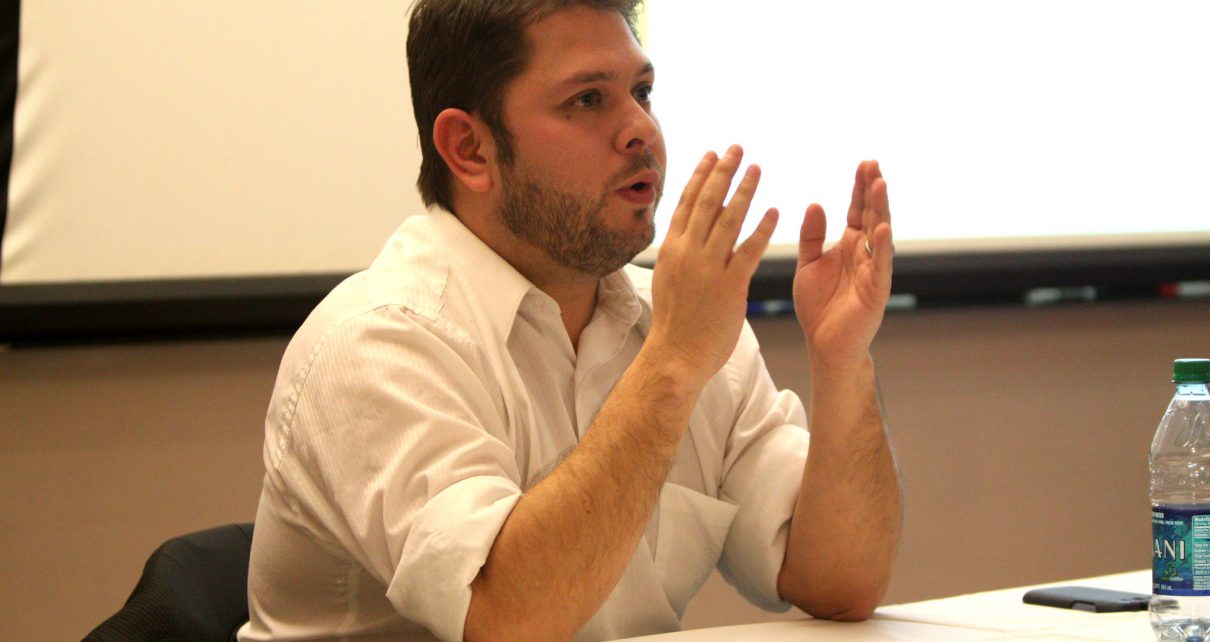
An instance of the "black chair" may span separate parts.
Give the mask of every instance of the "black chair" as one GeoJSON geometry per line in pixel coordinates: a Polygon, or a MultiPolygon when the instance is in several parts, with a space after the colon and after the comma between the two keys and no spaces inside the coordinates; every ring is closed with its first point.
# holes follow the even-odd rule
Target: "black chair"
{"type": "Polygon", "coordinates": [[[85,637],[83,642],[229,642],[235,639],[236,630],[248,619],[247,582],[253,523],[226,525],[173,538],[165,542],[151,555],[135,588],[123,607],[85,637]]]}

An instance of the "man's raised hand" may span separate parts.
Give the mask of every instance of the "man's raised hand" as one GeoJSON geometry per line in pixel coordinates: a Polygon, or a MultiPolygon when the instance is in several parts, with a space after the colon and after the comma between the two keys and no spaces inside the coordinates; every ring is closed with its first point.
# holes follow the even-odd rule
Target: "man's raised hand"
{"type": "Polygon", "coordinates": [[[854,368],[868,356],[869,347],[881,323],[890,292],[893,254],[887,185],[876,161],[864,161],[857,170],[846,228],[839,242],[825,253],[822,249],[826,230],[826,219],[822,207],[817,204],[809,206],[801,229],[797,267],[793,288],[796,313],[805,335],[813,365],[834,368],[854,368]]]}
{"type": "Polygon", "coordinates": [[[754,165],[748,167],[729,202],[723,203],[744,155],[741,148],[733,146],[720,158],[708,152],[695,170],[682,194],[659,252],[653,279],[653,321],[650,340],[654,340],[667,357],[684,366],[683,376],[702,385],[721,368],[734,349],[746,314],[749,283],[769,242],[777,221],[777,210],[768,210],[754,232],[737,247],[738,238],[760,178],[760,169],[754,165]]]}

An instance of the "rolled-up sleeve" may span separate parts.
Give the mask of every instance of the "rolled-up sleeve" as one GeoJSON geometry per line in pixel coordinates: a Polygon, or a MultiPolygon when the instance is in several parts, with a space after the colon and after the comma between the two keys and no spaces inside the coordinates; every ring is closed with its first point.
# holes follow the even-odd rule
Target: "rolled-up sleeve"
{"type": "Polygon", "coordinates": [[[777,390],[765,366],[751,328],[746,327],[726,372],[733,390],[739,395],[738,414],[726,444],[720,495],[739,506],[719,563],[720,573],[747,599],[759,607],[772,611],[784,611],[790,607],[778,594],[777,579],[786,551],[790,523],[800,486],[809,441],[804,408],[799,397],[792,392],[777,390]]]}
{"type": "Polygon", "coordinates": [[[485,562],[495,537],[520,496],[516,486],[501,478],[484,476],[461,480],[444,489],[431,499],[414,515],[410,533],[403,546],[401,558],[388,589],[388,596],[398,612],[410,620],[423,624],[442,640],[461,640],[471,595],[469,586],[485,562]]]}
{"type": "Polygon", "coordinates": [[[347,555],[385,586],[388,598],[401,617],[424,626],[440,639],[460,640],[471,595],[470,585],[486,559],[496,536],[521,494],[515,454],[507,442],[498,391],[490,379],[481,375],[480,354],[472,343],[440,334],[430,325],[399,308],[384,307],[347,319],[315,342],[305,366],[296,375],[292,395],[268,420],[277,430],[276,451],[271,457],[269,479],[292,501],[296,522],[305,525],[315,537],[347,555]]]}

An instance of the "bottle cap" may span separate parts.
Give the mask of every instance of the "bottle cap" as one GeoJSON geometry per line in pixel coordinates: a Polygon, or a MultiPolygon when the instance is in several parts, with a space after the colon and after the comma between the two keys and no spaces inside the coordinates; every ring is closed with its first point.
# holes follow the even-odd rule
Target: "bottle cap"
{"type": "Polygon", "coordinates": [[[1174,361],[1173,370],[1173,383],[1205,383],[1210,382],[1210,359],[1202,359],[1179,359],[1174,361]]]}

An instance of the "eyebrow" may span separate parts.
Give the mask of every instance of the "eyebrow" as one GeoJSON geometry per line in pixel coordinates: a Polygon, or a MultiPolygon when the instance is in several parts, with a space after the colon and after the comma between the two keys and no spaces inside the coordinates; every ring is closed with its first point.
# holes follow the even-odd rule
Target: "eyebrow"
{"type": "MultiPolygon", "coordinates": [[[[570,85],[589,84],[595,82],[616,80],[618,76],[616,72],[598,71],[591,71],[576,74],[564,80],[561,84],[570,85]]],[[[648,61],[639,71],[638,75],[644,75],[654,72],[654,65],[648,61]]]]}

